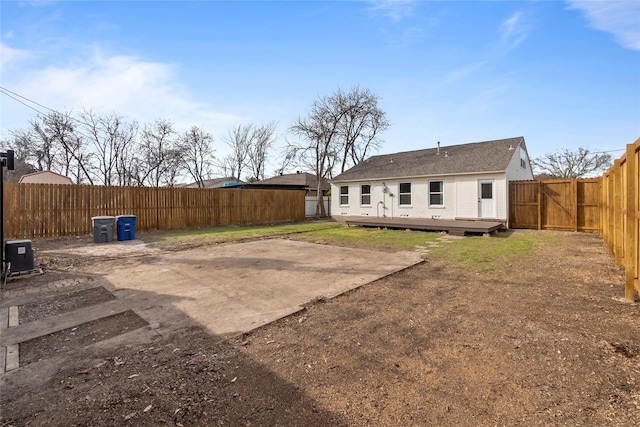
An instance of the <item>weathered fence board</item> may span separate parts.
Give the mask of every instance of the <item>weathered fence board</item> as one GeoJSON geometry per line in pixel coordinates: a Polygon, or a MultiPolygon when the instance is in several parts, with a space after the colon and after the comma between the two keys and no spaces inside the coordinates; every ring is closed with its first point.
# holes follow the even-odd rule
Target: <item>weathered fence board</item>
{"type": "Polygon", "coordinates": [[[510,183],[510,227],[515,228],[566,230],[594,232],[599,231],[599,213],[600,179],[582,179],[576,180],[515,181],[510,183]]]}
{"type": "Polygon", "coordinates": [[[248,189],[203,189],[181,188],[117,187],[74,185],[4,183],[4,199],[5,237],[12,238],[50,237],[88,234],[92,232],[91,217],[105,215],[136,215],[138,230],[158,229],[163,230],[197,227],[251,224],[305,219],[305,192],[298,190],[248,189]]]}
{"type": "Polygon", "coordinates": [[[615,161],[613,166],[602,176],[600,218],[600,232],[611,253],[615,255],[616,262],[625,267],[625,299],[634,300],[634,291],[640,292],[639,272],[640,268],[640,252],[639,247],[640,233],[640,137],[632,144],[627,144],[626,153],[619,159],[615,161]]]}

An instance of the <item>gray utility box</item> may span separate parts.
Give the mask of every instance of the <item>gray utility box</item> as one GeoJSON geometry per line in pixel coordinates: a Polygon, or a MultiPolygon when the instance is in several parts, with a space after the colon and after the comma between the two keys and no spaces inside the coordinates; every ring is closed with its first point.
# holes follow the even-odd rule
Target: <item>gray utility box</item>
{"type": "Polygon", "coordinates": [[[95,217],[92,217],[93,229],[93,237],[95,243],[104,243],[113,241],[113,236],[115,217],[111,216],[99,216],[95,217]]]}
{"type": "Polygon", "coordinates": [[[10,263],[10,273],[16,273],[30,271],[35,269],[34,258],[34,253],[32,247],[32,242],[29,240],[17,240],[15,241],[7,241],[5,245],[5,260],[7,264],[10,263]]]}

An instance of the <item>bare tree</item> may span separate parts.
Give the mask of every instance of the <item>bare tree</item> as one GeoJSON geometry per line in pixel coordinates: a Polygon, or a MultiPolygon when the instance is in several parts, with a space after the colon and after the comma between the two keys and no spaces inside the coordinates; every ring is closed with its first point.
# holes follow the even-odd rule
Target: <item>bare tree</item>
{"type": "Polygon", "coordinates": [[[580,147],[577,151],[573,151],[566,149],[559,153],[547,154],[544,156],[536,159],[532,159],[531,162],[538,175],[542,175],[551,178],[568,178],[572,179],[579,178],[600,174],[607,170],[613,163],[610,155],[606,153],[592,153],[587,149],[580,147]]]}
{"type": "Polygon", "coordinates": [[[179,147],[183,162],[184,168],[200,188],[204,188],[204,180],[207,179],[210,173],[210,166],[213,159],[213,150],[211,146],[213,140],[213,136],[197,126],[193,126],[190,130],[186,131],[181,137],[179,143],[179,147]]]}
{"type": "Polygon", "coordinates": [[[85,124],[86,132],[90,137],[96,157],[96,179],[104,185],[130,185],[134,180],[131,171],[131,165],[133,161],[133,155],[132,151],[138,127],[136,122],[126,123],[123,117],[114,113],[108,116],[99,116],[93,112],[85,110],[80,116],[85,124]]]}
{"type": "Polygon", "coordinates": [[[334,94],[317,99],[312,105],[307,117],[298,119],[290,128],[292,133],[303,138],[306,142],[288,145],[289,152],[295,155],[297,160],[316,174],[318,179],[317,193],[319,196],[318,200],[317,215],[325,216],[324,205],[321,195],[322,178],[331,178],[336,162],[341,162],[341,172],[351,163],[356,163],[364,159],[370,151],[379,147],[379,133],[387,129],[389,125],[384,113],[377,105],[379,98],[367,89],[361,89],[356,86],[346,93],[339,89],[334,94]]]}
{"type": "Polygon", "coordinates": [[[28,141],[31,145],[30,151],[36,163],[36,167],[41,171],[48,170],[55,170],[56,158],[57,154],[53,136],[47,131],[45,123],[43,121],[43,116],[39,116],[29,121],[30,130],[22,132],[18,137],[24,141],[28,141]]]}
{"type": "Polygon", "coordinates": [[[15,158],[23,160],[26,163],[32,165],[35,171],[44,171],[43,160],[41,156],[42,151],[39,149],[39,145],[37,140],[38,136],[36,136],[31,128],[28,129],[12,129],[10,132],[12,138],[10,141],[6,141],[7,146],[13,148],[15,152],[15,158]]]}
{"type": "Polygon", "coordinates": [[[296,160],[296,156],[295,149],[293,151],[292,149],[295,145],[286,140],[286,146],[282,149],[280,154],[278,158],[280,159],[280,166],[274,172],[275,175],[281,175],[287,170],[295,164],[296,160]]]}
{"type": "Polygon", "coordinates": [[[160,182],[158,182],[162,185],[172,187],[177,183],[177,180],[183,168],[183,161],[180,149],[176,147],[168,151],[165,160],[164,166],[164,170],[161,175],[160,182]]]}
{"type": "Polygon", "coordinates": [[[242,171],[247,164],[247,160],[249,156],[254,130],[253,124],[247,124],[245,125],[239,125],[229,131],[228,136],[224,140],[231,149],[232,151],[231,155],[225,157],[220,167],[231,172],[231,175],[240,179],[242,171]]]}
{"type": "Polygon", "coordinates": [[[67,176],[71,176],[76,183],[88,182],[93,185],[93,180],[90,172],[92,155],[88,151],[87,142],[83,135],[77,132],[76,120],[72,118],[71,113],[64,114],[56,112],[52,112],[43,118],[43,123],[46,130],[53,138],[55,142],[60,148],[61,154],[59,161],[61,173],[67,176]]]}
{"type": "Polygon", "coordinates": [[[370,151],[379,149],[381,142],[378,135],[390,126],[385,113],[378,105],[379,98],[368,89],[361,89],[356,85],[349,93],[338,92],[336,96],[340,97],[340,105],[346,110],[340,125],[340,133],[343,140],[343,148],[340,171],[344,172],[347,168],[362,161],[369,155],[370,151]]]}
{"type": "Polygon", "coordinates": [[[39,115],[29,121],[30,129],[13,131],[14,142],[24,161],[34,164],[38,170],[49,170],[69,176],[79,183],[88,180],[91,184],[92,180],[89,170],[90,155],[87,151],[86,142],[78,132],[76,124],[70,113],[51,112],[46,115],[39,115]]]}
{"type": "Polygon", "coordinates": [[[275,142],[275,131],[277,123],[272,121],[271,123],[254,128],[248,153],[250,166],[252,170],[252,177],[257,180],[261,180],[265,178],[265,164],[267,159],[268,151],[273,145],[275,142]]]}
{"type": "Polygon", "coordinates": [[[297,119],[290,129],[292,133],[302,138],[305,142],[289,145],[290,152],[303,164],[315,173],[318,179],[318,184],[317,188],[318,200],[316,211],[316,216],[326,216],[321,187],[322,178],[327,178],[331,176],[337,153],[341,151],[339,130],[341,121],[346,111],[341,107],[339,97],[334,95],[322,97],[313,102],[307,117],[297,119]]]}
{"type": "Polygon", "coordinates": [[[155,187],[159,187],[161,183],[165,183],[168,175],[168,182],[174,183],[177,172],[175,165],[171,165],[171,158],[176,156],[176,133],[173,128],[173,123],[167,120],[159,119],[151,124],[145,124],[141,136],[139,147],[139,159],[140,174],[138,178],[139,185],[147,185],[155,187]],[[172,168],[175,173],[171,174],[172,168]]]}
{"type": "Polygon", "coordinates": [[[236,170],[237,165],[233,155],[228,155],[223,158],[217,162],[216,166],[220,169],[220,171],[224,176],[238,178],[237,169],[236,170]]]}
{"type": "Polygon", "coordinates": [[[14,170],[5,170],[3,174],[3,178],[5,182],[18,182],[22,176],[32,173],[37,172],[36,168],[25,160],[26,151],[23,147],[19,147],[16,143],[15,138],[13,139],[4,140],[0,142],[0,150],[5,151],[8,149],[13,149],[15,154],[15,158],[14,162],[15,166],[14,170]]]}

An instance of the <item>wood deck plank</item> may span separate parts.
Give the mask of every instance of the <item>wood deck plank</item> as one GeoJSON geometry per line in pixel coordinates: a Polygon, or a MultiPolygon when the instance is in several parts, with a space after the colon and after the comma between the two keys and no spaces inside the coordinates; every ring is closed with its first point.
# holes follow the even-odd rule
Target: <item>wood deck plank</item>
{"type": "Polygon", "coordinates": [[[453,235],[464,235],[467,233],[478,233],[489,234],[505,226],[503,221],[483,221],[461,220],[406,218],[371,218],[349,217],[347,218],[341,218],[349,225],[372,227],[401,228],[406,229],[430,231],[444,231],[453,235]]]}

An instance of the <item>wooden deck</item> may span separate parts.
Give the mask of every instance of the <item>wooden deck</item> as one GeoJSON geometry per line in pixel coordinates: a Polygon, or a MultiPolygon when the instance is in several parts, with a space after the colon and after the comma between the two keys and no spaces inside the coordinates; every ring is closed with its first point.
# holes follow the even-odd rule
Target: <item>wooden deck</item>
{"type": "Polygon", "coordinates": [[[348,226],[379,227],[431,231],[443,231],[452,235],[463,236],[470,233],[490,234],[497,230],[504,227],[504,222],[497,221],[469,220],[424,219],[416,218],[378,218],[356,217],[347,217],[339,219],[346,222],[348,226]]]}

